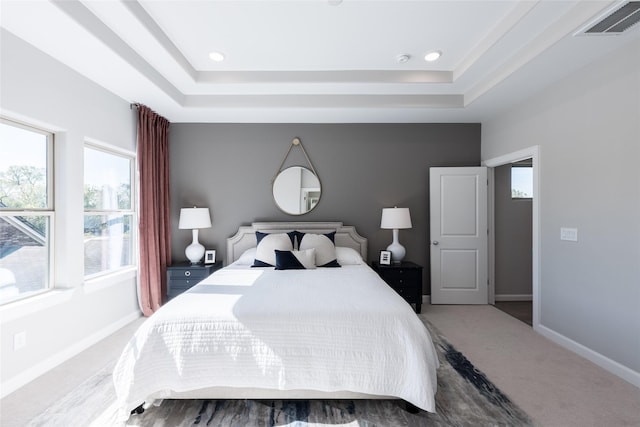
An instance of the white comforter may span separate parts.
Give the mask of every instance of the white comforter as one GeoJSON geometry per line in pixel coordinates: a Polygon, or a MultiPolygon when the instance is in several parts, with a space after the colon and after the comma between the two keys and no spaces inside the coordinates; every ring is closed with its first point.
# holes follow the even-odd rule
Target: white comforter
{"type": "Polygon", "coordinates": [[[286,390],[346,391],[401,398],[427,411],[435,412],[437,356],[428,332],[409,305],[390,288],[367,265],[347,265],[340,268],[277,271],[271,268],[253,268],[233,264],[217,272],[161,308],[141,326],[124,350],[115,368],[113,375],[121,415],[126,418],[131,410],[142,403],[171,396],[171,391],[182,392],[220,386],[286,390]]]}

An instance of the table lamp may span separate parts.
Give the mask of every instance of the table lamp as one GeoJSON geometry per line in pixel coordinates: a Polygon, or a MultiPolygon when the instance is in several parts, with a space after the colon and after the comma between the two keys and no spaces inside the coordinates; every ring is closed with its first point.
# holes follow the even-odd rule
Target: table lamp
{"type": "Polygon", "coordinates": [[[404,257],[406,252],[404,247],[399,243],[398,239],[399,229],[408,229],[412,227],[409,208],[400,208],[396,207],[392,208],[383,208],[381,222],[381,229],[393,229],[393,242],[387,247],[387,251],[390,251],[392,255],[391,258],[393,263],[400,263],[404,257]]]}
{"type": "Polygon", "coordinates": [[[186,257],[190,260],[192,264],[198,264],[204,255],[205,250],[204,246],[199,243],[198,238],[198,232],[200,228],[211,228],[211,222],[209,208],[198,208],[194,206],[193,208],[181,208],[179,222],[179,229],[191,229],[193,240],[191,244],[186,247],[185,251],[186,257]]]}

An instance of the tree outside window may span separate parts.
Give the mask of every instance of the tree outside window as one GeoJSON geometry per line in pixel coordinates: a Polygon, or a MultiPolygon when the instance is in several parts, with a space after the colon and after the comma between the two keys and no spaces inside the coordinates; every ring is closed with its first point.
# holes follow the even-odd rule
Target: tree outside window
{"type": "Polygon", "coordinates": [[[0,305],[46,291],[50,288],[52,272],[50,254],[54,215],[51,192],[53,135],[45,131],[8,120],[0,119],[0,305]]]}
{"type": "Polygon", "coordinates": [[[133,187],[133,157],[97,147],[86,145],[84,151],[84,267],[85,277],[90,277],[111,272],[133,265],[134,232],[133,187]]]}
{"type": "Polygon", "coordinates": [[[533,198],[533,174],[532,159],[528,159],[511,164],[511,193],[512,199],[529,199],[533,198]]]}

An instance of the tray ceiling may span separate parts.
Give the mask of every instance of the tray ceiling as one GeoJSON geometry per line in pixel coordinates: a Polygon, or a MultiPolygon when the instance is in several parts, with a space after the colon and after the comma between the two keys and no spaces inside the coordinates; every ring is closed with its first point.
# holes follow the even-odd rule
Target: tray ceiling
{"type": "Polygon", "coordinates": [[[617,36],[587,36],[581,31],[624,3],[608,1],[361,1],[355,0],[243,1],[1,1],[1,26],[126,100],[145,104],[175,122],[478,122],[523,100],[546,86],[640,36],[638,25],[617,36]],[[431,50],[443,53],[438,61],[426,62],[423,56],[431,50]],[[224,62],[212,61],[211,52],[224,54],[224,62]]]}

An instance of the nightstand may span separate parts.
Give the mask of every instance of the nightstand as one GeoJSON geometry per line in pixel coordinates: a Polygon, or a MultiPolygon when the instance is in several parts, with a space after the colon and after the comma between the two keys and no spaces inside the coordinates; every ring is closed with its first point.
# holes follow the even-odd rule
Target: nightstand
{"type": "Polygon", "coordinates": [[[412,262],[404,261],[399,264],[381,265],[377,260],[371,263],[373,268],[383,280],[410,304],[415,304],[415,309],[416,313],[421,313],[422,291],[422,273],[423,267],[412,262]]]}
{"type": "Polygon", "coordinates": [[[221,267],[221,262],[217,262],[212,264],[192,264],[188,261],[183,263],[177,263],[167,267],[167,301],[187,290],[208,276],[221,267]]]}

